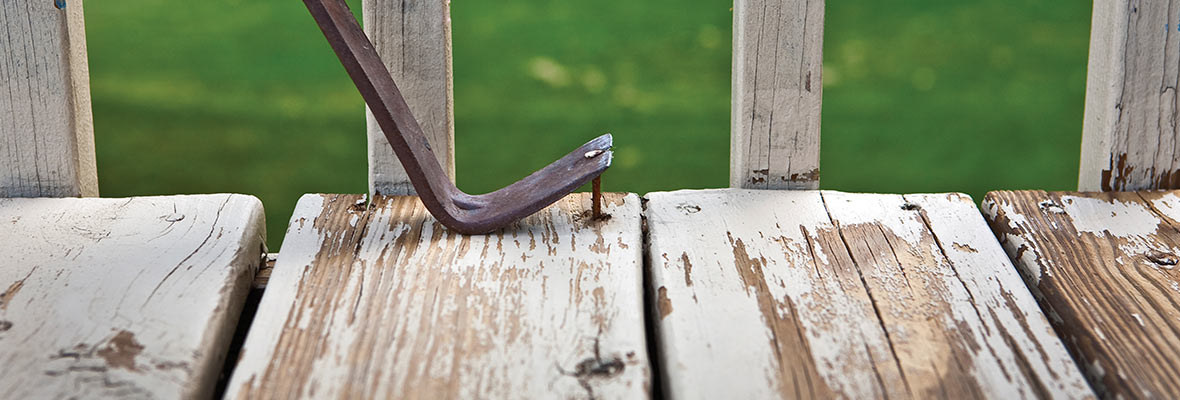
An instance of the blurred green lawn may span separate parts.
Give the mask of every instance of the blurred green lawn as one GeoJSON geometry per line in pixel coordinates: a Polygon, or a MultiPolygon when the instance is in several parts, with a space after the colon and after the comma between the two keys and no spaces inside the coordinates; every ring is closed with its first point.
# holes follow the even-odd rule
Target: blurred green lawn
{"type": "MultiPolygon", "coordinates": [[[[363,193],[367,188],[363,103],[300,1],[142,0],[131,2],[87,2],[86,12],[101,193],[106,197],[185,193],[237,192],[258,195],[266,205],[271,250],[277,250],[295,201],[305,192],[363,193]]],[[[850,191],[891,192],[962,191],[979,199],[987,190],[1028,188],[1070,189],[1076,186],[1091,2],[918,0],[904,2],[828,1],[825,34],[822,188],[850,191]]],[[[468,192],[484,192],[508,184],[602,132],[615,133],[617,158],[603,182],[606,190],[639,192],[727,186],[732,3],[724,1],[622,0],[578,1],[502,0],[453,3],[457,173],[459,186],[468,192]]]]}

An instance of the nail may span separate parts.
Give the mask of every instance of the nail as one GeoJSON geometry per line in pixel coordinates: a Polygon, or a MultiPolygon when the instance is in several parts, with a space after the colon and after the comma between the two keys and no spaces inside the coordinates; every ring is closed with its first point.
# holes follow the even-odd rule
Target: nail
{"type": "Polygon", "coordinates": [[[601,175],[592,181],[593,185],[592,204],[592,216],[596,219],[601,217],[601,175]]]}

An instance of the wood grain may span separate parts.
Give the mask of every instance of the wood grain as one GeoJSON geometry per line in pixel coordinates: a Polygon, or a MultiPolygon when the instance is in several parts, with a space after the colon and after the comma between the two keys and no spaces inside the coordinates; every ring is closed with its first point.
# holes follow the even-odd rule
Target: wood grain
{"type": "Polygon", "coordinates": [[[204,195],[105,199],[0,199],[0,389],[0,399],[60,398],[210,398],[265,242],[262,204],[255,197],[239,195],[204,195]]]}
{"type": "Polygon", "coordinates": [[[731,159],[730,186],[737,188],[762,189],[816,189],[819,185],[820,116],[822,95],[822,55],[825,1],[818,0],[735,0],[734,7],[731,137],[731,159]]]}
{"type": "Polygon", "coordinates": [[[1180,398],[1180,321],[1180,271],[1176,268],[1180,247],[1180,199],[1177,192],[1105,193],[1050,193],[1042,191],[1007,191],[988,193],[983,208],[996,234],[1046,311],[1060,334],[1098,392],[1107,398],[1180,398]]]}
{"type": "Polygon", "coordinates": [[[449,232],[432,218],[415,196],[377,196],[367,207],[361,195],[304,195],[298,204],[278,260],[227,391],[228,398],[647,398],[650,384],[642,310],[640,201],[636,195],[609,194],[605,210],[611,217],[606,221],[589,219],[589,195],[575,194],[503,231],[494,234],[466,236],[449,232]]]}
{"type": "Polygon", "coordinates": [[[727,189],[650,193],[645,213],[649,230],[650,291],[655,294],[656,333],[665,392],[673,398],[1083,398],[1094,395],[969,198],[961,194],[885,195],[806,191],[767,191],[727,189]]]}
{"type": "MultiPolygon", "coordinates": [[[[363,27],[390,72],[443,168],[453,180],[455,175],[451,29],[449,0],[363,0],[363,27]]],[[[368,133],[370,192],[375,195],[413,195],[415,192],[405,171],[371,113],[366,108],[368,133]]]]}
{"type": "Polygon", "coordinates": [[[1180,188],[1180,153],[1177,142],[1180,101],[1176,94],[1180,69],[1180,0],[1109,0],[1094,2],[1079,187],[1082,191],[1126,191],[1150,189],[1180,188]]]}
{"type": "Polygon", "coordinates": [[[0,197],[69,197],[98,196],[82,1],[70,1],[64,10],[56,8],[53,1],[0,0],[0,26],[5,28],[0,34],[0,197]]]}

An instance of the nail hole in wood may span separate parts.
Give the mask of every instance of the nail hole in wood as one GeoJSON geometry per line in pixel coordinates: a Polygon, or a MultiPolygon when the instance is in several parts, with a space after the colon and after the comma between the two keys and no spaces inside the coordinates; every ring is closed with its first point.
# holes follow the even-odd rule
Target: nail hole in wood
{"type": "Polygon", "coordinates": [[[1175,255],[1167,253],[1159,252],[1155,252],[1147,255],[1146,254],[1146,258],[1153,263],[1159,266],[1170,267],[1175,266],[1180,262],[1175,255]]]}
{"type": "Polygon", "coordinates": [[[1059,204],[1052,201],[1047,200],[1039,203],[1039,207],[1042,211],[1051,213],[1060,214],[1064,214],[1065,212],[1064,208],[1059,204]]]}

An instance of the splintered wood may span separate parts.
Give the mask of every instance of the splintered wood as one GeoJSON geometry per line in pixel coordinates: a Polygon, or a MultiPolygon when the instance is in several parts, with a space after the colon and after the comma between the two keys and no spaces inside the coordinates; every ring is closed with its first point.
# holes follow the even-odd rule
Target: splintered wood
{"type": "Polygon", "coordinates": [[[1099,193],[1049,193],[1041,191],[990,192],[984,203],[984,210],[1002,244],[1053,321],[1062,338],[1084,369],[1094,388],[1106,398],[1180,398],[1180,291],[1180,229],[1180,199],[1175,192],[1099,193]]]}
{"type": "Polygon", "coordinates": [[[265,237],[262,204],[254,197],[238,195],[207,195],[106,199],[0,199],[0,389],[0,399],[95,398],[211,398],[239,316],[260,258],[265,237]]]}
{"type": "Polygon", "coordinates": [[[777,192],[730,189],[649,193],[646,214],[649,231],[650,284],[664,390],[673,398],[1075,398],[1093,397],[1084,379],[968,196],[956,194],[882,195],[808,191],[777,192]]]}
{"type": "Polygon", "coordinates": [[[610,218],[592,219],[588,194],[574,194],[496,234],[467,236],[450,232],[432,218],[416,197],[378,196],[368,206],[361,195],[311,195],[303,196],[296,208],[285,243],[226,393],[231,398],[647,398],[650,382],[642,311],[640,199],[635,195],[606,194],[604,211],[610,218]]]}
{"type": "Polygon", "coordinates": [[[0,94],[0,139],[0,148],[6,149],[0,159],[0,197],[70,197],[98,195],[83,17],[82,1],[70,1],[62,10],[55,6],[54,1],[0,0],[0,27],[4,27],[4,33],[0,34],[0,94]]]}

